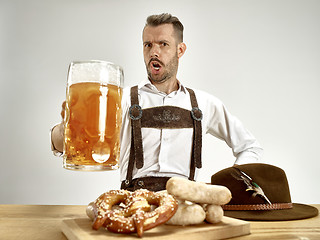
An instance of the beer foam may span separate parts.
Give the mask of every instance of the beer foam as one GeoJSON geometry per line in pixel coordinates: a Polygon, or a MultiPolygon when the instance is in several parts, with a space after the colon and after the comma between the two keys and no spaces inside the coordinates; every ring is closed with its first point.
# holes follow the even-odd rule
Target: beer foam
{"type": "Polygon", "coordinates": [[[116,86],[123,87],[123,71],[121,67],[117,65],[110,62],[100,61],[89,61],[87,62],[74,62],[70,64],[68,76],[68,81],[69,85],[82,82],[99,82],[106,85],[111,84],[116,86]]]}

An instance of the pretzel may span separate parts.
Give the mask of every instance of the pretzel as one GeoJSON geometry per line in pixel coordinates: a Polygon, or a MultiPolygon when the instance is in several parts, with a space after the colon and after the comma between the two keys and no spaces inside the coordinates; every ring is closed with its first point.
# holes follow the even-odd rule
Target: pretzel
{"type": "Polygon", "coordinates": [[[212,185],[198,182],[190,181],[190,180],[178,177],[172,177],[167,181],[166,188],[169,194],[171,194],[178,198],[189,201],[197,203],[204,204],[223,205],[227,203],[231,200],[231,192],[227,187],[218,185],[212,185]]]}
{"type": "Polygon", "coordinates": [[[146,190],[147,189],[140,189],[133,192],[125,190],[111,190],[99,196],[95,202],[88,205],[87,210],[88,216],[94,219],[92,227],[93,229],[97,230],[102,226],[108,229],[109,231],[117,233],[132,233],[136,232],[139,237],[143,236],[144,231],[152,228],[164,223],[174,215],[178,207],[176,200],[170,195],[164,192],[158,193],[146,190]],[[155,209],[151,212],[151,205],[156,205],[155,209]],[[112,208],[117,205],[117,209],[112,208]]]}

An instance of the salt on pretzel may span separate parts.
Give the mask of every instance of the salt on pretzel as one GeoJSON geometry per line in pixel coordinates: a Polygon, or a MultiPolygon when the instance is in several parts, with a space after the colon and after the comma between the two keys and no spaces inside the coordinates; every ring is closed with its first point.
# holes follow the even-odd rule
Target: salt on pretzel
{"type": "Polygon", "coordinates": [[[231,199],[231,192],[227,187],[218,185],[212,185],[198,182],[190,181],[190,180],[178,177],[172,177],[167,181],[166,188],[169,194],[171,194],[178,198],[196,203],[204,204],[223,205],[228,203],[231,199]]]}
{"type": "Polygon", "coordinates": [[[178,207],[176,200],[170,195],[164,192],[160,193],[150,191],[143,189],[132,192],[125,190],[111,190],[99,196],[95,202],[88,205],[87,210],[88,216],[94,217],[92,228],[96,230],[102,226],[108,229],[109,231],[119,233],[130,233],[137,232],[138,236],[142,237],[145,230],[147,230],[164,223],[174,215],[178,207]],[[150,211],[151,205],[155,205],[157,207],[152,211],[150,211]],[[113,209],[114,205],[119,205],[118,209],[113,209]]]}

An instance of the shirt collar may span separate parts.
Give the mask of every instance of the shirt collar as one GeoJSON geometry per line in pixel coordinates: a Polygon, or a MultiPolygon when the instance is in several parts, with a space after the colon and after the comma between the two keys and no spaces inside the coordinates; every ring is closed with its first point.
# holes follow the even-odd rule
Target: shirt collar
{"type": "MultiPolygon", "coordinates": [[[[139,89],[145,88],[146,89],[153,92],[165,94],[161,92],[150,82],[150,80],[148,78],[144,80],[139,83],[138,86],[139,89]]],[[[181,92],[186,93],[186,89],[182,83],[178,80],[178,83],[179,87],[177,91],[174,92],[178,93],[181,92]]],[[[170,95],[173,93],[169,94],[170,95]]]]}

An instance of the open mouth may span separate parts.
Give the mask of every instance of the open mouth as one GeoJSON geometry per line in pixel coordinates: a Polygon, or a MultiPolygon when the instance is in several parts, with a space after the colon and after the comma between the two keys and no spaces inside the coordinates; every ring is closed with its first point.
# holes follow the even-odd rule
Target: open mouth
{"type": "Polygon", "coordinates": [[[161,66],[159,63],[155,62],[153,62],[152,65],[155,70],[159,70],[161,66]]]}
{"type": "Polygon", "coordinates": [[[161,68],[163,65],[163,64],[159,59],[153,58],[152,60],[151,58],[149,64],[152,69],[154,69],[154,71],[158,72],[161,68]]]}

